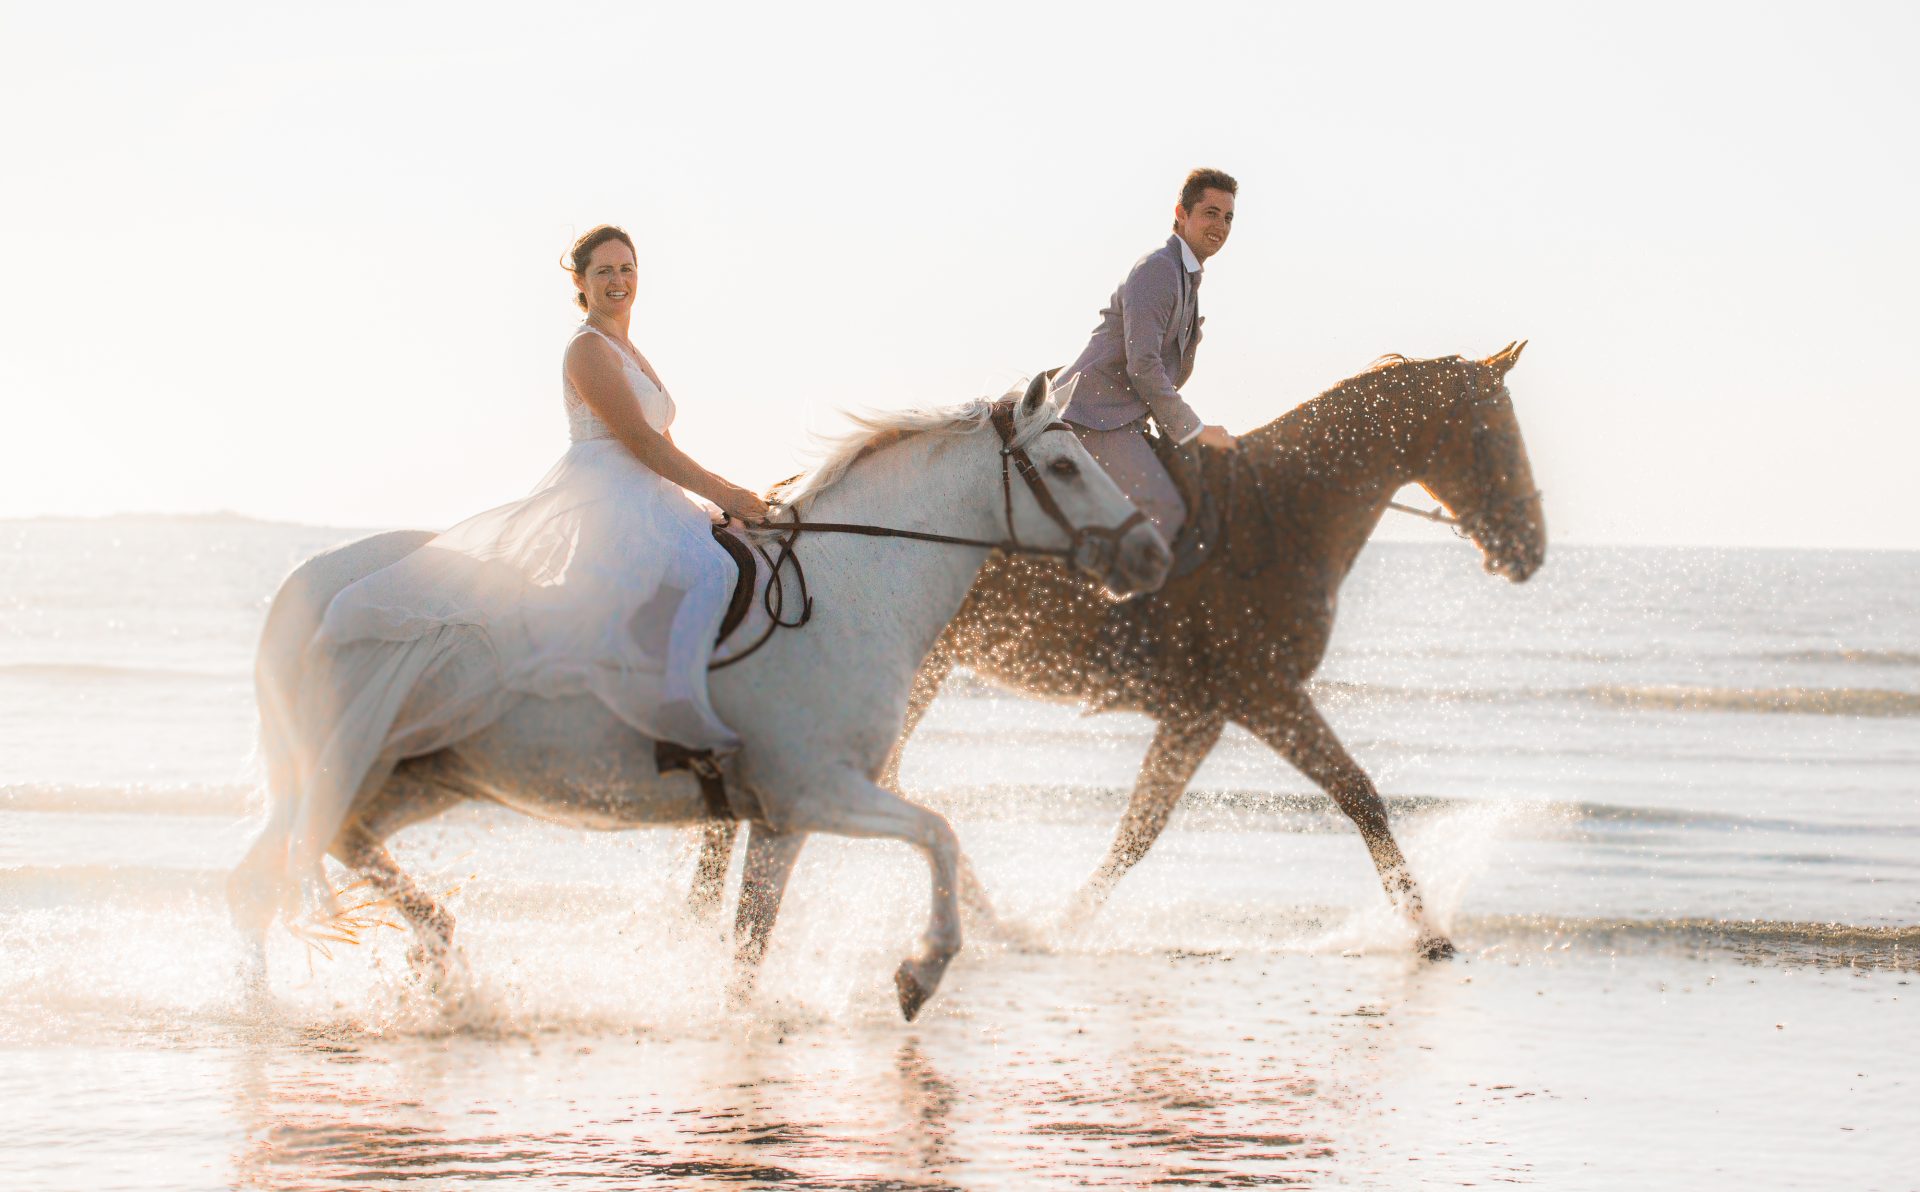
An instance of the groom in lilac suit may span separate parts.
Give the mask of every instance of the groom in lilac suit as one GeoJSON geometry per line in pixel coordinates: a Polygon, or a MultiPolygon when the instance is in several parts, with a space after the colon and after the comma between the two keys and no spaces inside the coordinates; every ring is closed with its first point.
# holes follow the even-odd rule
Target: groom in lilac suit
{"type": "Polygon", "coordinates": [[[1196,502],[1199,474],[1196,445],[1229,450],[1236,440],[1220,426],[1204,424],[1178,392],[1191,375],[1202,330],[1196,299],[1205,261],[1224,245],[1232,224],[1237,182],[1221,170],[1195,169],[1186,178],[1174,214],[1173,233],[1165,245],[1138,260],[1101,314],[1101,320],[1078,360],[1060,372],[1061,382],[1079,377],[1064,414],[1093,456],[1172,543],[1196,502]],[[1159,447],[1149,435],[1149,424],[1158,432],[1159,447]],[[1163,451],[1178,474],[1170,476],[1163,451]]]}

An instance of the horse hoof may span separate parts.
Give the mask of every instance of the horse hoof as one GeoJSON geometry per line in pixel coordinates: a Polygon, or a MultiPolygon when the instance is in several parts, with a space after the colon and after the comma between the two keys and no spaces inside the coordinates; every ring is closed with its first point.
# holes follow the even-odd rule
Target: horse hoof
{"type": "Polygon", "coordinates": [[[1045,953],[1049,950],[1049,941],[1043,932],[1027,925],[1005,920],[997,922],[990,937],[1004,947],[1015,952],[1029,955],[1045,953]]]}
{"type": "Polygon", "coordinates": [[[910,971],[907,965],[903,963],[896,971],[895,982],[901,1008],[904,1018],[907,1022],[913,1022],[926,1002],[930,994],[910,971]]]}
{"type": "Polygon", "coordinates": [[[451,944],[435,947],[416,945],[406,953],[410,980],[413,986],[444,1006],[450,1006],[465,998],[469,983],[464,958],[451,944]]]}
{"type": "Polygon", "coordinates": [[[756,975],[750,971],[736,973],[725,982],[725,1001],[728,1011],[735,1014],[742,1013],[750,1008],[757,988],[756,975]]]}
{"type": "Polygon", "coordinates": [[[259,1001],[267,998],[270,990],[264,947],[252,946],[244,950],[237,964],[237,974],[241,985],[243,996],[252,1001],[259,1001]]]}
{"type": "Polygon", "coordinates": [[[1093,895],[1082,892],[1071,901],[1059,920],[1059,931],[1071,935],[1078,934],[1088,929],[1102,908],[1104,900],[1101,896],[1093,895]]]}
{"type": "Polygon", "coordinates": [[[1420,944],[1418,948],[1421,958],[1428,961],[1441,961],[1453,959],[1456,954],[1456,948],[1446,937],[1436,935],[1428,938],[1420,944]]]}
{"type": "Polygon", "coordinates": [[[688,915],[695,921],[702,924],[710,924],[717,918],[722,906],[722,892],[710,886],[702,885],[696,887],[690,894],[685,904],[688,915]]]}

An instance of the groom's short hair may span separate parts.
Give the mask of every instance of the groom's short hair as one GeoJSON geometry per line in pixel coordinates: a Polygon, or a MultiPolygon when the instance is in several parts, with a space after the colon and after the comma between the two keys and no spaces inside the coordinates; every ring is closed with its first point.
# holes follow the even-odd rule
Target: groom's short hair
{"type": "Polygon", "coordinates": [[[1207,168],[1196,168],[1189,173],[1181,189],[1179,204],[1184,211],[1191,212],[1206,189],[1216,189],[1232,195],[1237,195],[1237,181],[1222,170],[1207,168]]]}

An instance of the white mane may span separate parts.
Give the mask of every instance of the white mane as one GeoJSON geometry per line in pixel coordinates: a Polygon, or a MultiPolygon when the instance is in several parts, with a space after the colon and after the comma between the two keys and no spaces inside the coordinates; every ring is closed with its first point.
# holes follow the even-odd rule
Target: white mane
{"type": "MultiPolygon", "coordinates": [[[[819,436],[818,445],[822,458],[811,470],[777,487],[776,498],[779,505],[803,508],[840,480],[860,458],[902,439],[925,433],[960,435],[981,432],[989,427],[995,401],[984,397],[956,405],[919,409],[849,412],[845,415],[854,423],[854,429],[839,436],[819,436]]],[[[1016,403],[1014,447],[1024,447],[1059,415],[1052,393],[1032,414],[1024,414],[1016,403]]],[[[1011,390],[1007,396],[1018,403],[1023,391],[1011,390]]]]}

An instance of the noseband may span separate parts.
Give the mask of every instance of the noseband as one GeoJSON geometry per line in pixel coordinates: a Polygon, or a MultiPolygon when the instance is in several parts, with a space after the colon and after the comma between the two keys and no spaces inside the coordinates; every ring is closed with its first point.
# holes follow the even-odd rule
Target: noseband
{"type": "MultiPolygon", "coordinates": [[[[801,535],[809,533],[832,533],[902,539],[948,545],[983,548],[1003,554],[1053,558],[1092,570],[1110,570],[1118,553],[1118,542],[1147,517],[1138,509],[1115,527],[1075,527],[1046,485],[1025,447],[1015,447],[1017,401],[1009,399],[993,403],[990,419],[1000,441],[1001,475],[1007,537],[998,541],[858,523],[803,522],[797,508],[788,508],[791,521],[748,523],[748,529],[779,530],[777,557],[760,544],[754,546],[771,571],[762,602],[771,622],[764,634],[743,652],[711,665],[710,669],[721,669],[739,662],[762,647],[779,628],[798,628],[810,620],[813,606],[802,564],[792,548],[801,535]],[[1041,509],[1070,539],[1066,547],[1048,547],[1021,542],[1014,521],[1012,475],[1017,471],[1041,509]],[[783,620],[785,593],[779,577],[789,562],[796,574],[802,607],[796,620],[783,620]]],[[[1036,433],[1073,430],[1069,424],[1056,419],[1036,433]]]]}

